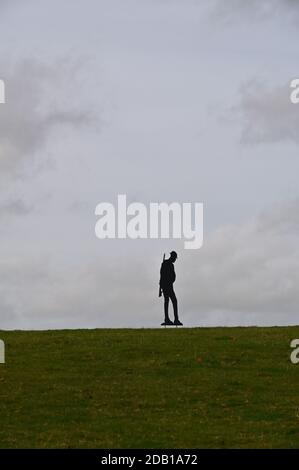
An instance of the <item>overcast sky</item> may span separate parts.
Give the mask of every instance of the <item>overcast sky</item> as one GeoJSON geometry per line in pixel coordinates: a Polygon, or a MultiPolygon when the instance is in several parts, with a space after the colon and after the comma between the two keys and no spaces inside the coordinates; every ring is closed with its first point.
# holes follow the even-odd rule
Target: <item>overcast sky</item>
{"type": "Polygon", "coordinates": [[[157,327],[163,319],[163,301],[158,298],[159,267],[163,253],[178,250],[176,288],[181,318],[186,326],[229,325],[270,325],[299,324],[299,155],[299,107],[290,103],[290,81],[298,76],[299,6],[295,0],[62,0],[0,0],[0,77],[6,83],[6,105],[0,104],[0,329],[126,327],[157,327]],[[204,202],[204,247],[199,250],[184,250],[182,240],[100,240],[95,237],[95,206],[102,201],[116,202],[117,194],[127,194],[129,202],[204,202]]]}

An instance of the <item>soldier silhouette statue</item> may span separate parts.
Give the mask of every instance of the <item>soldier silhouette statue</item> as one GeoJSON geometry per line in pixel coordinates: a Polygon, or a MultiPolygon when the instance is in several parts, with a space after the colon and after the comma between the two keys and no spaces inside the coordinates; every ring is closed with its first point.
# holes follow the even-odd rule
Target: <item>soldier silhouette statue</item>
{"type": "Polygon", "coordinates": [[[164,296],[164,313],[165,317],[164,322],[160,325],[165,326],[169,325],[180,326],[184,325],[180,321],[178,317],[178,312],[177,299],[173,287],[176,277],[174,266],[174,264],[177,258],[177,254],[175,251],[171,251],[169,259],[165,260],[165,254],[162,261],[160,272],[159,293],[159,297],[164,296]],[[171,301],[173,306],[174,316],[174,321],[170,320],[168,311],[169,303],[169,298],[171,301]]]}

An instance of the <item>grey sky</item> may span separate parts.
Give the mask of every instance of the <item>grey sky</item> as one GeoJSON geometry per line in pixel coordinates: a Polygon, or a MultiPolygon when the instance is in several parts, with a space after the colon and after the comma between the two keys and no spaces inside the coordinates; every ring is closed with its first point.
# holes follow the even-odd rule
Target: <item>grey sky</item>
{"type": "Polygon", "coordinates": [[[7,82],[7,103],[0,106],[0,229],[1,251],[0,280],[0,328],[44,328],[158,326],[162,316],[162,304],[157,295],[160,260],[164,251],[178,250],[177,289],[182,318],[187,325],[286,324],[298,323],[299,246],[298,241],[298,107],[289,102],[289,82],[299,74],[296,62],[299,32],[295,19],[299,11],[294,1],[245,1],[87,0],[28,0],[0,3],[0,77],[7,82]],[[130,202],[203,201],[205,225],[204,247],[198,251],[183,250],[183,241],[99,240],[94,236],[95,206],[102,201],[114,202],[119,193],[126,193],[130,202]]]}

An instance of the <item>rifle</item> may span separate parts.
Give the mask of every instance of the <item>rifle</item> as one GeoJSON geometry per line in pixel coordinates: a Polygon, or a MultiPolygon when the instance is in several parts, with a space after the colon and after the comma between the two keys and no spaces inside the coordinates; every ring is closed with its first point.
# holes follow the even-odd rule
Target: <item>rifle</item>
{"type": "MultiPolygon", "coordinates": [[[[163,296],[162,295],[162,289],[160,285],[159,290],[159,297],[163,296]]],[[[163,256],[163,260],[162,265],[165,260],[165,252],[163,256]]]]}

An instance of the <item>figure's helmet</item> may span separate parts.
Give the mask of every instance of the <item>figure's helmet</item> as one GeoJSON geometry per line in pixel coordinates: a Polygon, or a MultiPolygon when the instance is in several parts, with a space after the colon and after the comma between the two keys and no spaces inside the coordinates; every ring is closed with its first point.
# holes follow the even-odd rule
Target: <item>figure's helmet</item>
{"type": "Polygon", "coordinates": [[[177,259],[178,256],[176,252],[175,251],[171,251],[170,254],[172,259],[177,259]]]}

